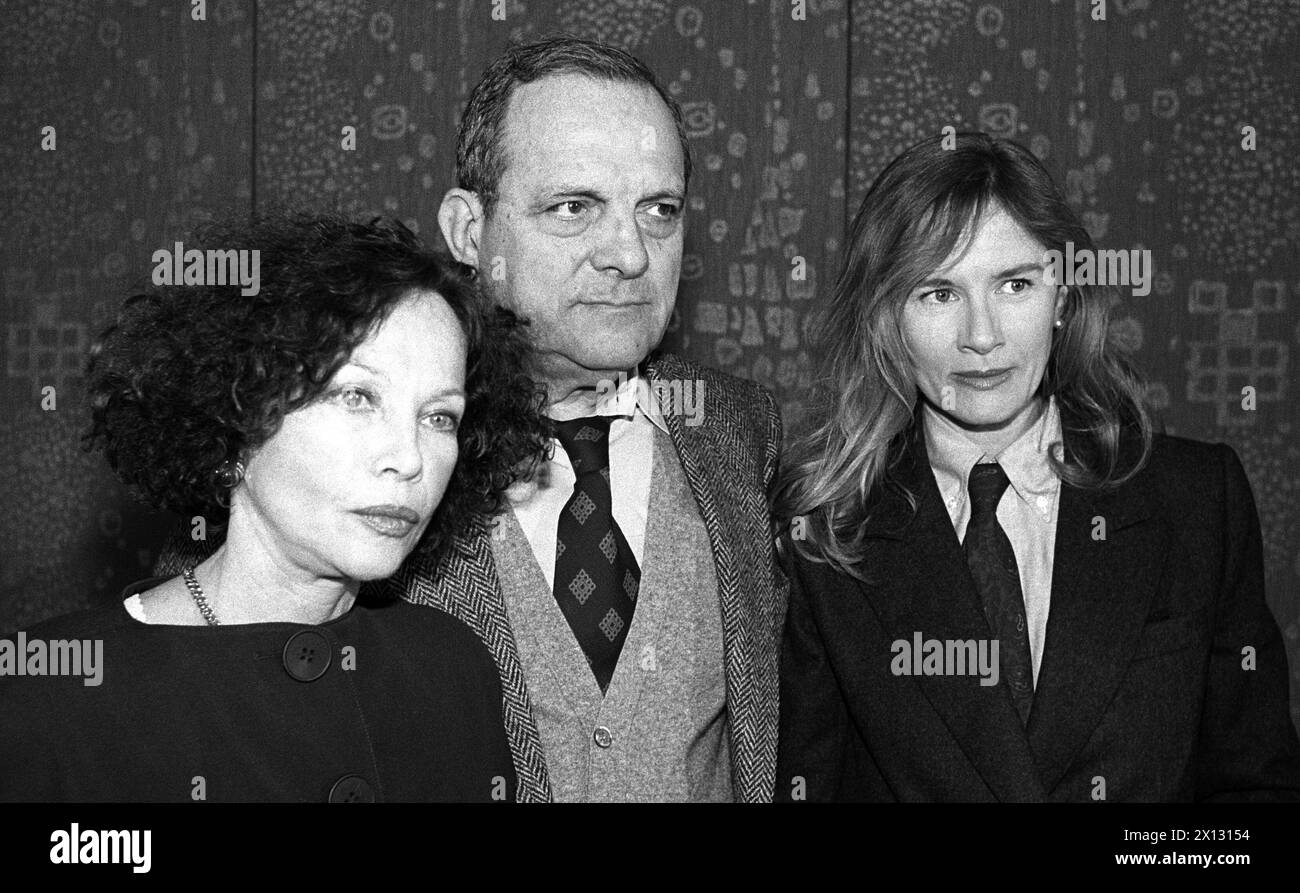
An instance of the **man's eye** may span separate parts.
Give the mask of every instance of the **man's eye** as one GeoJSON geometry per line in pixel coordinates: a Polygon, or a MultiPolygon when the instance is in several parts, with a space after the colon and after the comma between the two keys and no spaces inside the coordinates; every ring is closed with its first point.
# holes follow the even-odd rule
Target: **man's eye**
{"type": "Polygon", "coordinates": [[[579,200],[570,200],[559,203],[551,208],[561,220],[572,220],[581,215],[586,208],[586,204],[579,200]]]}
{"type": "Polygon", "coordinates": [[[682,209],[679,205],[665,202],[659,202],[648,206],[648,210],[652,215],[665,220],[673,220],[680,216],[682,209]]]}

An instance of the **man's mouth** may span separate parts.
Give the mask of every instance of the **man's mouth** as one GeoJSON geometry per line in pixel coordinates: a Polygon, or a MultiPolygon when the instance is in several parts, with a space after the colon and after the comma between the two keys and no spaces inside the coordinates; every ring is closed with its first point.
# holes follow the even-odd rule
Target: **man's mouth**
{"type": "Polygon", "coordinates": [[[651,302],[644,300],[585,300],[578,303],[583,306],[590,306],[614,309],[623,309],[637,307],[648,306],[651,302]]]}

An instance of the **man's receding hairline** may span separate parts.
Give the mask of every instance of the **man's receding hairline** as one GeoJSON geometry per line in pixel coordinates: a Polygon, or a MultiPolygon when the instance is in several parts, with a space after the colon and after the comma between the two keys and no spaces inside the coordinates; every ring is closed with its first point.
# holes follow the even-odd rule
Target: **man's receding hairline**
{"type": "MultiPolygon", "coordinates": [[[[685,152],[679,141],[676,119],[670,106],[652,85],[632,78],[596,73],[574,68],[570,70],[550,71],[533,80],[525,82],[516,80],[510,86],[499,126],[498,152],[502,163],[497,189],[499,198],[500,186],[512,164],[510,149],[511,129],[511,112],[516,106],[519,94],[522,89],[541,84],[560,77],[575,76],[606,86],[626,86],[640,89],[648,93],[661,107],[669,122],[672,140],[678,147],[679,153],[685,152]]],[[[685,177],[686,159],[683,154],[680,164],[682,177],[685,177]]]]}

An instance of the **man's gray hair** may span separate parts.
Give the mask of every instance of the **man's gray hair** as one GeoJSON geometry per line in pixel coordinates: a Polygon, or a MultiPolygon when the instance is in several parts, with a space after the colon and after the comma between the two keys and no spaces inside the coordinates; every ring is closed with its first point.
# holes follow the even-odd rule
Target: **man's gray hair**
{"type": "Polygon", "coordinates": [[[688,188],[692,167],[681,107],[661,86],[650,69],[627,51],[594,41],[561,34],[545,37],[528,43],[512,45],[488,67],[472,91],[459,125],[456,155],[456,180],[460,188],[477,193],[488,217],[494,212],[501,178],[505,172],[506,161],[502,135],[508,103],[516,85],[530,83],[549,75],[575,73],[616,82],[643,84],[653,89],[665,103],[673,117],[684,161],[684,186],[688,188]]]}

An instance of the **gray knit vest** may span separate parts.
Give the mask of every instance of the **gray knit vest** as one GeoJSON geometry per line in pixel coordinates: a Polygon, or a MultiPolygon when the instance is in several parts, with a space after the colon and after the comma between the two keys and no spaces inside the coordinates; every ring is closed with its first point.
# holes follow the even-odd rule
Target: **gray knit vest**
{"type": "Polygon", "coordinates": [[[505,512],[492,539],[494,557],[511,626],[514,632],[556,801],[688,801],[733,799],[720,604],[709,538],[669,437],[655,428],[651,491],[637,607],[615,674],[604,697],[549,587],[514,513],[505,512]]]}

